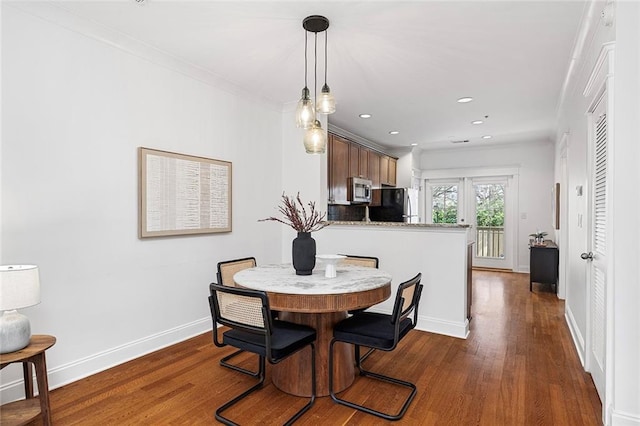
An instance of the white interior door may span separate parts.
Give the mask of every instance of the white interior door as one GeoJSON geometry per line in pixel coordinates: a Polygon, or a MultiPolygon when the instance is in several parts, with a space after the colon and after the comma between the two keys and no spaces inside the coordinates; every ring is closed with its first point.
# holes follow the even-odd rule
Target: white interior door
{"type": "Polygon", "coordinates": [[[591,113],[590,161],[591,159],[590,206],[589,228],[590,234],[590,251],[582,254],[582,258],[588,262],[588,270],[587,274],[589,293],[589,322],[587,364],[587,369],[592,375],[597,390],[603,402],[605,394],[606,334],[607,302],[606,298],[607,290],[607,189],[607,166],[608,148],[606,102],[603,97],[591,113]]]}

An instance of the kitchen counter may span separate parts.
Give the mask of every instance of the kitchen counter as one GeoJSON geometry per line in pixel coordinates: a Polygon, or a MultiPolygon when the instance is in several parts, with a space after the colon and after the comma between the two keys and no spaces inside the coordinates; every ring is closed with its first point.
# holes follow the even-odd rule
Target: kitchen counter
{"type": "Polygon", "coordinates": [[[353,221],[328,221],[326,222],[332,225],[351,226],[365,226],[388,227],[417,228],[431,228],[444,229],[442,228],[465,229],[470,228],[470,225],[464,224],[450,224],[446,223],[440,224],[414,223],[395,222],[353,221]]]}

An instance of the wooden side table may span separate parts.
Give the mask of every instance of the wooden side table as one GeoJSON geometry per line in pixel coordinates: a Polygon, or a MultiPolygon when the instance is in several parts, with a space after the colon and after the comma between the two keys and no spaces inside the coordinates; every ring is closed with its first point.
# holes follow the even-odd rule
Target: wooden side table
{"type": "Polygon", "coordinates": [[[45,352],[49,348],[55,344],[57,338],[47,335],[33,335],[28,346],[17,351],[0,355],[0,370],[12,363],[21,362],[23,367],[25,394],[26,399],[5,404],[0,407],[0,422],[3,426],[26,424],[41,414],[44,425],[51,425],[51,420],[45,352]],[[38,398],[34,398],[31,364],[34,363],[39,394],[38,398]]]}

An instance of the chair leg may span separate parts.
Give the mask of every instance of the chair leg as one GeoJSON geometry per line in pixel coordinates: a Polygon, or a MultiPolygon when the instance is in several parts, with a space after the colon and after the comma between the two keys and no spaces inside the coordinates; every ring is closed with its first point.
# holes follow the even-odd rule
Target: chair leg
{"type": "Polygon", "coordinates": [[[369,348],[367,352],[363,355],[360,358],[360,362],[362,362],[366,360],[375,350],[375,348],[369,348]]]}
{"type": "Polygon", "coordinates": [[[417,390],[416,386],[412,383],[365,370],[361,367],[360,347],[355,344],[355,360],[361,376],[369,377],[411,389],[411,394],[407,397],[400,410],[397,414],[390,414],[375,410],[337,397],[333,389],[333,349],[336,339],[331,340],[329,354],[329,389],[331,398],[337,403],[379,417],[389,420],[398,420],[402,418],[416,394],[417,390]]]}
{"type": "MultiPolygon", "coordinates": [[[[243,350],[237,350],[231,354],[221,359],[219,363],[222,366],[248,375],[252,377],[257,377],[261,374],[258,367],[258,371],[252,371],[226,362],[245,351],[243,350]]],[[[258,363],[260,362],[258,359],[258,363]]]]}
{"type": "Polygon", "coordinates": [[[218,408],[215,413],[215,418],[220,422],[226,425],[233,426],[237,424],[222,415],[221,413],[231,407],[250,394],[263,386],[265,379],[265,358],[261,356],[259,358],[259,366],[260,366],[258,374],[259,380],[256,384],[242,393],[218,408]]]}
{"type": "MultiPolygon", "coordinates": [[[[259,382],[239,395],[218,408],[215,413],[215,418],[222,423],[226,425],[232,426],[237,424],[220,414],[231,407],[250,394],[263,386],[265,379],[265,357],[259,357],[260,368],[258,374],[259,382]]],[[[312,394],[308,403],[293,415],[285,424],[285,426],[291,425],[313,406],[316,398],[316,385],[315,362],[315,347],[313,343],[310,344],[312,369],[311,380],[311,384],[312,394]]]]}

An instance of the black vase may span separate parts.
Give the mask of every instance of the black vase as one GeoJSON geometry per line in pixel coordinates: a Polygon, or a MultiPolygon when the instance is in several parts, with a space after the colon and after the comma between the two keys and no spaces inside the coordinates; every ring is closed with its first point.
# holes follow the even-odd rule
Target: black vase
{"type": "Polygon", "coordinates": [[[293,265],[297,275],[311,275],[316,261],[316,242],[311,236],[311,232],[298,232],[298,236],[293,240],[292,249],[292,255],[293,265]]]}

